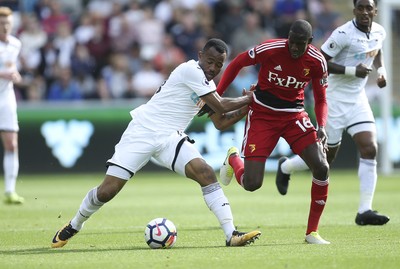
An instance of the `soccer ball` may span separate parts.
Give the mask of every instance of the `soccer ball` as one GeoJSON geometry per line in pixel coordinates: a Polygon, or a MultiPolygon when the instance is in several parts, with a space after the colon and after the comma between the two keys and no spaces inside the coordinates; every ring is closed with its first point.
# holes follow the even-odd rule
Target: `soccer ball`
{"type": "Polygon", "coordinates": [[[177,237],[177,231],[175,225],[169,220],[165,218],[157,218],[150,221],[145,228],[145,232],[144,237],[146,242],[150,248],[154,249],[165,248],[169,248],[173,247],[176,241],[177,237]]]}

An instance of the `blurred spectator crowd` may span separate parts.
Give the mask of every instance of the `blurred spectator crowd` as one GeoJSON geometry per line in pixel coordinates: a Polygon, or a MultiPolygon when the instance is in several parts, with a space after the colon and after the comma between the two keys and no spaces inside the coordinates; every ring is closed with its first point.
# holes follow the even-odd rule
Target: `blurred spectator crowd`
{"type": "MultiPolygon", "coordinates": [[[[147,98],[152,95],[176,66],[190,59],[197,59],[197,55],[208,38],[215,37],[223,39],[230,47],[229,60],[239,53],[269,38],[286,37],[291,23],[298,18],[310,20],[314,28],[314,45],[319,47],[332,30],[343,22],[341,17],[332,7],[332,1],[324,0],[157,0],[1,0],[0,5],[12,8],[14,12],[14,33],[22,42],[19,69],[24,81],[15,87],[18,100],[32,101],[45,100],[104,100],[142,97],[147,98]]],[[[257,70],[246,68],[240,73],[231,86],[231,95],[240,94],[242,88],[246,88],[257,80],[257,70]]]]}

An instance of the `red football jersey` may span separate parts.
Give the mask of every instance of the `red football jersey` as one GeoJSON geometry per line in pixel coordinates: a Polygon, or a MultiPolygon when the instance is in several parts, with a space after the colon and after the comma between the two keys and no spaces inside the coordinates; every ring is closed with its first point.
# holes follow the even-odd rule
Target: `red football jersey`
{"type": "Polygon", "coordinates": [[[312,82],[317,120],[319,125],[325,125],[326,117],[326,95],[325,93],[327,85],[327,64],[325,58],[317,48],[310,44],[305,52],[301,57],[296,59],[292,58],[288,48],[288,39],[273,39],[264,42],[249,50],[238,55],[229,65],[225,71],[217,88],[217,92],[221,95],[243,67],[258,64],[260,65],[257,87],[255,93],[255,102],[273,110],[279,111],[294,112],[304,110],[304,88],[311,82],[312,82]]]}

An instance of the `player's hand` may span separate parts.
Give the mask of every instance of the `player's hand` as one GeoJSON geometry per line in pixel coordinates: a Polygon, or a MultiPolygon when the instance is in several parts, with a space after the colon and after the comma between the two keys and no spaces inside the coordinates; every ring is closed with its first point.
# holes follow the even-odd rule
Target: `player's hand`
{"type": "Polygon", "coordinates": [[[11,71],[13,72],[5,73],[1,77],[7,80],[9,80],[13,82],[13,83],[17,83],[21,81],[22,78],[19,72],[17,71],[11,71]]]}
{"type": "Polygon", "coordinates": [[[248,91],[244,88],[242,91],[242,96],[243,96],[247,97],[248,101],[248,105],[249,104],[253,101],[253,90],[248,91]]]}
{"type": "Polygon", "coordinates": [[[256,89],[257,84],[251,84],[249,91],[255,91],[256,89]]]}
{"type": "Polygon", "coordinates": [[[381,76],[378,76],[377,80],[377,84],[379,88],[387,87],[386,86],[386,79],[383,75],[379,75],[381,76]]]}
{"type": "Polygon", "coordinates": [[[21,81],[22,79],[22,78],[19,72],[18,71],[14,71],[16,72],[13,72],[12,77],[12,81],[15,83],[17,83],[21,81]]]}
{"type": "Polygon", "coordinates": [[[364,64],[360,63],[360,64],[356,66],[356,77],[363,78],[367,77],[372,71],[372,69],[368,67],[364,64]]]}
{"type": "Polygon", "coordinates": [[[326,131],[324,126],[320,126],[317,131],[317,136],[319,140],[323,147],[325,153],[326,152],[328,151],[327,139],[327,136],[326,131]]]}
{"type": "Polygon", "coordinates": [[[251,84],[250,87],[251,88],[247,91],[246,87],[245,89],[244,87],[242,93],[243,96],[246,95],[245,92],[250,92],[254,92],[256,89],[257,84],[255,83],[256,84],[251,84]]]}

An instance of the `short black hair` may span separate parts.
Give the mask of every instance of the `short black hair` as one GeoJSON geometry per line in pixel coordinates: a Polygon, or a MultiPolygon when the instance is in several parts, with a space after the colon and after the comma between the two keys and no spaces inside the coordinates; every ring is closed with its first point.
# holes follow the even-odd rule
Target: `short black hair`
{"type": "Polygon", "coordinates": [[[213,47],[220,53],[228,53],[228,47],[226,43],[222,40],[217,38],[211,38],[213,39],[209,39],[202,49],[203,51],[204,52],[213,47]]]}
{"type": "Polygon", "coordinates": [[[290,32],[295,33],[293,34],[304,36],[308,38],[311,38],[312,36],[312,28],[311,24],[308,21],[300,19],[298,20],[297,20],[291,25],[290,32]]]}
{"type": "MultiPolygon", "coordinates": [[[[378,5],[378,0],[373,0],[375,5],[376,8],[378,5]]],[[[353,0],[354,7],[356,7],[357,1],[360,1],[358,0],[353,0]]]]}

